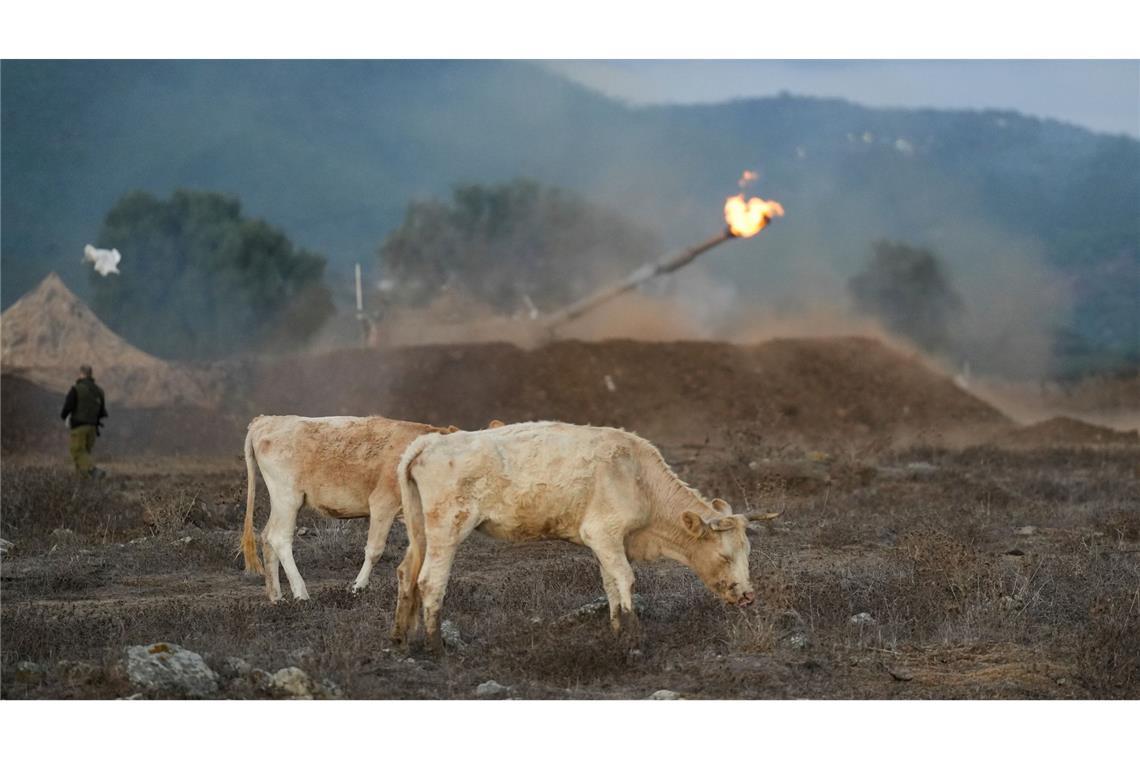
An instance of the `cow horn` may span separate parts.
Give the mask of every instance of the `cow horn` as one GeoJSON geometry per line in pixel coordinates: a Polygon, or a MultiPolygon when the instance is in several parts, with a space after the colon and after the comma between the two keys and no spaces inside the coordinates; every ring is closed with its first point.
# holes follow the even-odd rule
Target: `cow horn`
{"type": "Polygon", "coordinates": [[[782,514],[779,512],[768,512],[764,513],[758,512],[751,512],[743,514],[750,522],[757,521],[769,521],[777,518],[782,514]]]}

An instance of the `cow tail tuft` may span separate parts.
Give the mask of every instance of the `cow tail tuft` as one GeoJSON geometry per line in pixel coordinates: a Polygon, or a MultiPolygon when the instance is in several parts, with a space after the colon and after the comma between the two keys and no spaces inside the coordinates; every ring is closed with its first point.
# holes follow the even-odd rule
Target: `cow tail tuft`
{"type": "Polygon", "coordinates": [[[252,424],[246,436],[244,446],[244,453],[247,472],[247,501],[241,545],[246,572],[252,574],[262,574],[264,570],[258,551],[253,525],[256,491],[256,462],[253,444],[252,424]]]}

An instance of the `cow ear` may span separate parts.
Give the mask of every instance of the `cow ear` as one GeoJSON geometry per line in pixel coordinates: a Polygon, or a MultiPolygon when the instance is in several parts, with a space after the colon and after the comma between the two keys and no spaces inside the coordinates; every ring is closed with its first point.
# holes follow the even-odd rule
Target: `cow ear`
{"type": "Polygon", "coordinates": [[[732,508],[726,501],[720,498],[714,498],[711,502],[711,507],[722,515],[732,515],[732,508]]]}
{"type": "Polygon", "coordinates": [[[692,537],[697,538],[701,537],[705,532],[706,524],[698,513],[691,511],[685,511],[682,515],[682,522],[685,529],[692,537]]]}
{"type": "Polygon", "coordinates": [[[505,423],[498,419],[493,419],[486,425],[487,429],[493,429],[501,427],[505,425],[505,423]]]}
{"type": "Polygon", "coordinates": [[[457,432],[461,429],[453,425],[449,425],[446,432],[449,434],[452,433],[457,432]]]}

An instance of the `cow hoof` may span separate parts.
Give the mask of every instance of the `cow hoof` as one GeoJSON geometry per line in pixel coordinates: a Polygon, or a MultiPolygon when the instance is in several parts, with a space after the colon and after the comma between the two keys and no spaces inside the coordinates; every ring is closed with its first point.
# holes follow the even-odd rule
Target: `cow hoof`
{"type": "Polygon", "coordinates": [[[350,593],[357,594],[363,591],[368,588],[368,583],[362,584],[353,583],[349,589],[350,593]]]}
{"type": "Polygon", "coordinates": [[[628,611],[622,610],[617,619],[619,624],[615,632],[620,643],[631,651],[639,649],[643,639],[640,623],[635,613],[628,611]]]}

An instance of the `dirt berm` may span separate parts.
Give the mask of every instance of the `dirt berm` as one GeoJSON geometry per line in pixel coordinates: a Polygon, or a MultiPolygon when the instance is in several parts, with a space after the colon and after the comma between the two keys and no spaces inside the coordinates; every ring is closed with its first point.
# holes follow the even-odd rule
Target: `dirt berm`
{"type": "Polygon", "coordinates": [[[1140,434],[1137,430],[1119,431],[1063,416],[1055,417],[1002,434],[994,442],[999,445],[1015,448],[1039,448],[1080,446],[1089,447],[1140,444],[1140,434]]]}
{"type": "MultiPolygon", "coordinates": [[[[363,415],[372,414],[478,429],[495,417],[508,422],[538,419],[621,426],[668,446],[711,444],[798,445],[829,449],[868,437],[918,438],[932,442],[961,433],[979,441],[1012,428],[1012,423],[998,411],[912,359],[868,338],[779,339],[752,346],[712,342],[562,341],[527,351],[506,343],[349,350],[229,363],[218,369],[223,406],[216,411],[175,407],[152,410],[113,408],[100,447],[105,455],[239,454],[246,424],[255,414],[363,415]]],[[[2,445],[5,451],[66,451],[57,412],[62,400],[22,380],[4,377],[2,445]]]]}

